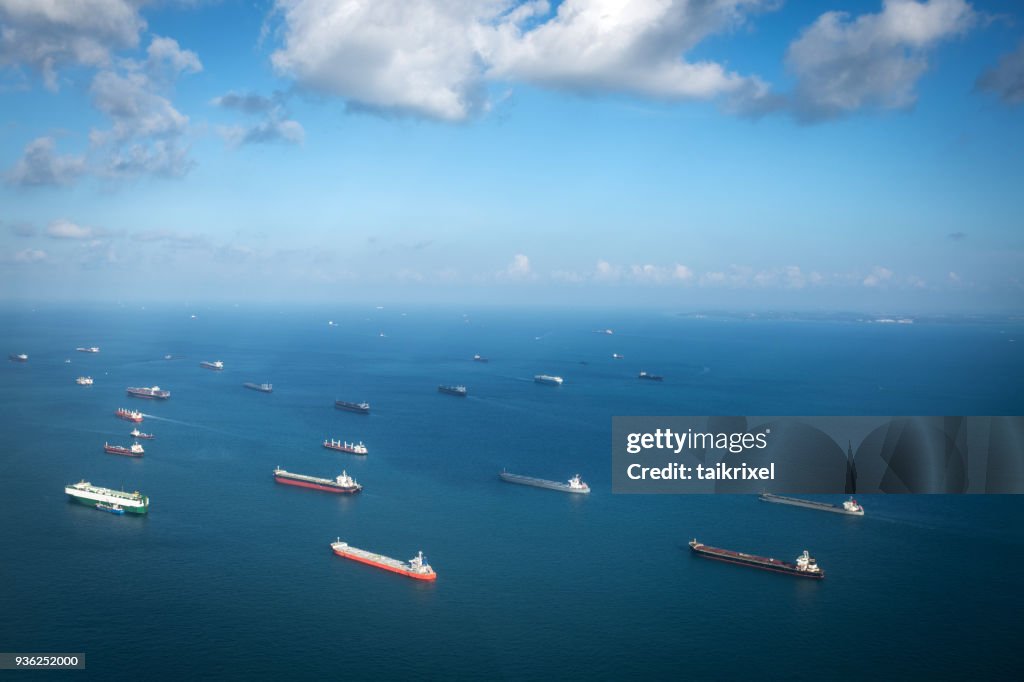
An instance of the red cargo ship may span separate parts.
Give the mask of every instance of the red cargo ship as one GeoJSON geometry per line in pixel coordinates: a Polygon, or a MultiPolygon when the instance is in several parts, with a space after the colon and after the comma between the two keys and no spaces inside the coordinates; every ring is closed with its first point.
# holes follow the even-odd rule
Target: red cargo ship
{"type": "Polygon", "coordinates": [[[331,544],[332,550],[338,555],[352,560],[406,576],[417,580],[432,581],[436,580],[436,574],[430,565],[426,563],[426,559],[421,551],[414,557],[407,562],[402,562],[395,559],[350,546],[338,538],[336,542],[331,544]]]}
{"type": "Polygon", "coordinates": [[[274,471],[275,481],[283,484],[309,488],[335,493],[358,493],[363,487],[345,472],[333,479],[319,478],[306,475],[292,473],[278,467],[274,471]]]}
{"type": "Polygon", "coordinates": [[[117,445],[112,445],[108,443],[104,443],[104,451],[109,454],[114,454],[132,457],[142,457],[144,453],[144,448],[137,442],[128,447],[117,445]]]}

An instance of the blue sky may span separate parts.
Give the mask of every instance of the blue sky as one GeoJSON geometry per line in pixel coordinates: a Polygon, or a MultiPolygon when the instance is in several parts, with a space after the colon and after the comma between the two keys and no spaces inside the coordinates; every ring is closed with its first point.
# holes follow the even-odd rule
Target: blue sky
{"type": "Polygon", "coordinates": [[[703,307],[1020,312],[1024,298],[1024,10],[1014,3],[937,0],[786,2],[759,0],[488,2],[457,0],[350,2],[315,0],[180,2],[0,0],[0,296],[7,299],[533,302],[703,307]]]}

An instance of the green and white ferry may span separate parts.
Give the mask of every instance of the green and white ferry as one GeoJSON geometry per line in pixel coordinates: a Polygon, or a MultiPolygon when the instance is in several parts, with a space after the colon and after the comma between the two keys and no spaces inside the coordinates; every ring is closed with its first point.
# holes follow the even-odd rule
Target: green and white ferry
{"type": "Polygon", "coordinates": [[[128,513],[137,514],[148,514],[149,498],[137,491],[129,492],[96,486],[82,479],[79,483],[65,486],[65,493],[74,501],[84,505],[96,508],[98,503],[118,506],[128,513]]]}

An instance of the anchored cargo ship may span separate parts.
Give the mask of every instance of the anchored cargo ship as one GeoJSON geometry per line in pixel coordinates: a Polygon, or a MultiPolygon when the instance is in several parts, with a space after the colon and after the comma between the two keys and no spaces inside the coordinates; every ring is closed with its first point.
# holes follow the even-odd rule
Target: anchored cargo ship
{"type": "Polygon", "coordinates": [[[143,433],[137,429],[139,428],[134,428],[130,433],[131,436],[137,439],[153,439],[156,437],[152,434],[143,433]]]}
{"type": "Polygon", "coordinates": [[[534,380],[537,383],[547,384],[554,385],[562,385],[564,381],[562,377],[549,375],[539,374],[541,375],[535,375],[534,380]]]}
{"type": "Polygon", "coordinates": [[[583,482],[578,474],[569,479],[566,483],[514,474],[506,472],[500,472],[500,478],[507,482],[573,493],[589,494],[590,490],[589,486],[583,482]]]}
{"type": "Polygon", "coordinates": [[[641,371],[638,376],[639,379],[645,380],[656,381],[660,382],[663,381],[663,377],[659,375],[650,374],[645,371],[641,371]]]}
{"type": "Polygon", "coordinates": [[[91,377],[83,376],[81,377],[77,377],[75,381],[79,385],[93,385],[94,381],[91,377]]]}
{"type": "Polygon", "coordinates": [[[159,386],[154,386],[150,387],[130,387],[126,388],[126,393],[130,396],[147,399],[155,399],[166,400],[171,396],[170,391],[161,389],[159,386]]]}
{"type": "Polygon", "coordinates": [[[339,539],[330,545],[335,554],[355,561],[400,574],[419,580],[430,581],[436,580],[436,574],[429,564],[421,551],[414,557],[407,562],[402,562],[395,559],[350,546],[339,539]]]}
{"type": "Polygon", "coordinates": [[[144,450],[141,444],[137,443],[137,442],[128,447],[117,445],[113,445],[105,442],[104,447],[105,452],[109,454],[114,454],[133,457],[142,457],[144,454],[144,450]]]}
{"type": "Polygon", "coordinates": [[[688,544],[697,555],[716,560],[807,578],[820,579],[824,578],[824,573],[806,550],[796,559],[795,563],[784,562],[776,559],[763,557],[707,546],[693,538],[688,544]]]}
{"type": "Polygon", "coordinates": [[[16,362],[28,362],[28,354],[10,354],[9,357],[10,360],[16,362]]]}
{"type": "Polygon", "coordinates": [[[335,405],[336,409],[339,409],[358,413],[367,414],[370,412],[370,404],[366,402],[354,403],[340,400],[336,400],[335,405]]]}
{"type": "Polygon", "coordinates": [[[323,441],[323,447],[325,448],[358,455],[368,455],[368,448],[360,441],[359,443],[350,443],[339,440],[332,439],[323,441]]]}
{"type": "Polygon", "coordinates": [[[131,422],[140,423],[143,421],[143,413],[138,411],[134,411],[123,408],[116,409],[115,415],[120,418],[131,422]]]}
{"type": "Polygon", "coordinates": [[[258,384],[250,382],[247,382],[243,384],[247,389],[255,390],[260,392],[271,393],[273,390],[272,384],[268,383],[264,383],[258,384]]]}
{"type": "Polygon", "coordinates": [[[863,516],[865,511],[852,496],[841,505],[837,505],[765,493],[758,498],[762,501],[789,505],[830,512],[852,515],[863,516]]]}
{"type": "Polygon", "coordinates": [[[200,366],[204,368],[218,371],[223,370],[225,364],[221,361],[217,360],[212,362],[208,361],[201,361],[200,366]]]}
{"type": "Polygon", "coordinates": [[[93,346],[94,347],[80,347],[76,348],[76,352],[93,353],[99,353],[101,348],[93,346]]]}
{"type": "Polygon", "coordinates": [[[335,493],[358,493],[363,487],[345,472],[333,479],[321,478],[300,474],[292,473],[278,467],[273,471],[276,482],[288,485],[303,487],[335,493]]]}
{"type": "Polygon", "coordinates": [[[83,479],[78,483],[65,487],[65,493],[74,501],[95,508],[99,503],[119,506],[126,512],[136,514],[144,514],[148,513],[149,500],[148,496],[143,495],[137,491],[131,493],[95,486],[83,479]]]}
{"type": "Polygon", "coordinates": [[[463,397],[467,396],[467,388],[462,385],[438,385],[438,392],[463,397]]]}

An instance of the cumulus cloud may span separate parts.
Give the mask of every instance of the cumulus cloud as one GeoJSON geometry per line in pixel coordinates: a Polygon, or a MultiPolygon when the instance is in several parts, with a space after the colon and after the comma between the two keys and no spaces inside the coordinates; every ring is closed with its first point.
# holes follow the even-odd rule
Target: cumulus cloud
{"type": "Polygon", "coordinates": [[[978,21],[978,15],[965,0],[884,0],[881,13],[851,17],[849,13],[832,11],[823,14],[790,45],[786,57],[787,64],[798,80],[792,103],[795,115],[805,120],[814,121],[838,117],[865,107],[896,109],[908,107],[916,101],[916,84],[928,68],[928,52],[942,41],[967,33],[978,21]]]}
{"type": "Polygon", "coordinates": [[[216,98],[211,102],[218,107],[239,111],[246,114],[261,115],[263,120],[247,125],[224,126],[219,128],[220,135],[232,146],[256,143],[281,142],[300,145],[305,139],[305,131],[301,124],[290,118],[284,105],[284,97],[277,93],[271,98],[252,93],[242,93],[231,92],[216,98]]]}
{"type": "Polygon", "coordinates": [[[604,260],[598,260],[595,267],[595,278],[602,281],[614,281],[622,278],[622,267],[614,265],[604,260]]]}
{"type": "Polygon", "coordinates": [[[577,92],[623,92],[672,100],[713,98],[724,95],[738,99],[763,96],[766,86],[755,78],[737,74],[712,61],[687,61],[683,56],[708,36],[740,27],[749,11],[776,6],[774,0],[634,0],[628,3],[611,0],[564,0],[552,15],[550,3],[540,0],[517,4],[509,0],[383,0],[361,3],[326,0],[276,0],[283,23],[283,45],[270,56],[276,71],[294,77],[303,88],[345,98],[350,108],[413,114],[446,121],[462,121],[488,108],[485,85],[496,80],[528,83],[577,92]]]}
{"type": "Polygon", "coordinates": [[[110,63],[112,50],[137,47],[139,35],[146,25],[138,12],[138,2],[128,0],[0,0],[0,67],[26,66],[40,74],[46,87],[52,90],[58,89],[58,68],[71,64],[101,66],[110,63]]]}
{"type": "Polygon", "coordinates": [[[686,282],[692,281],[694,279],[695,275],[692,269],[684,265],[676,264],[673,269],[672,274],[673,279],[686,282]]]}
{"type": "Polygon", "coordinates": [[[684,0],[634,0],[628,3],[615,0],[566,0],[559,5],[556,15],[545,21],[520,23],[531,14],[547,13],[547,3],[530,3],[519,8],[532,10],[524,16],[513,16],[498,25],[494,41],[484,44],[484,53],[490,64],[489,76],[580,92],[623,92],[671,100],[712,98],[725,94],[741,94],[752,98],[764,93],[766,86],[756,78],[741,76],[712,61],[689,62],[683,56],[710,35],[730,30],[744,23],[746,13],[772,4],[756,0],[706,0],[692,3],[684,0]]]}
{"type": "Polygon", "coordinates": [[[977,80],[976,89],[992,92],[998,96],[1003,102],[1013,105],[1024,103],[1024,41],[1023,39],[1017,49],[1001,57],[997,65],[983,73],[977,80]]]}
{"type": "Polygon", "coordinates": [[[131,176],[145,173],[173,177],[184,175],[193,165],[179,141],[187,129],[189,118],[175,108],[166,94],[180,75],[200,72],[203,66],[194,52],[183,49],[172,39],[155,36],[150,43],[145,60],[120,60],[118,68],[102,70],[94,77],[90,90],[95,107],[112,119],[112,128],[105,130],[93,130],[89,135],[94,147],[108,150],[108,160],[104,172],[116,176],[131,176]]]}
{"type": "Polygon", "coordinates": [[[232,91],[218,97],[211,102],[216,106],[240,111],[249,114],[267,113],[278,107],[280,103],[280,96],[276,95],[272,98],[253,93],[240,93],[232,91]]]}
{"type": "Polygon", "coordinates": [[[488,25],[507,3],[490,0],[433,0],[427,1],[383,0],[361,3],[340,3],[329,0],[278,0],[277,6],[284,20],[284,45],[270,56],[276,70],[292,76],[305,88],[346,98],[350,104],[367,108],[413,113],[442,120],[463,120],[483,107],[484,100],[481,57],[478,49],[488,25]]]}
{"type": "Polygon", "coordinates": [[[894,274],[892,270],[881,266],[875,266],[872,270],[862,281],[863,286],[871,288],[884,286],[892,281],[894,274]]]}
{"type": "Polygon", "coordinates": [[[499,273],[499,277],[510,279],[528,279],[533,277],[531,265],[528,257],[524,254],[514,254],[513,259],[505,269],[499,273]]]}
{"type": "Polygon", "coordinates": [[[22,263],[35,263],[47,260],[48,256],[45,251],[38,249],[24,249],[14,254],[14,261],[22,263]]]}
{"type": "Polygon", "coordinates": [[[55,239],[78,240],[87,240],[98,236],[97,231],[93,228],[82,226],[65,219],[60,219],[53,222],[47,227],[46,232],[47,236],[55,239]]]}
{"type": "Polygon", "coordinates": [[[56,142],[53,137],[40,137],[30,142],[25,148],[22,155],[8,174],[7,180],[13,184],[27,186],[60,185],[70,184],[85,171],[85,161],[83,157],[70,155],[58,155],[55,150],[56,142]]]}

